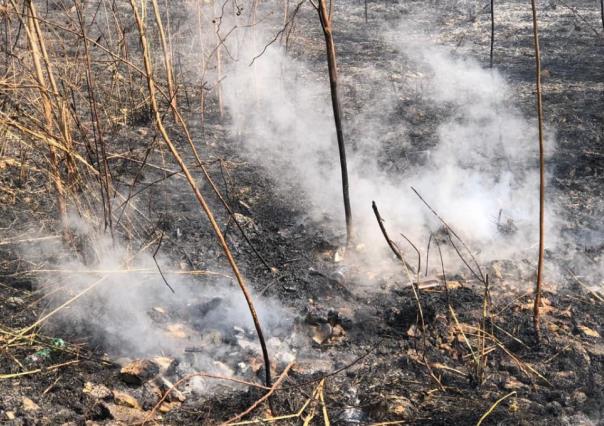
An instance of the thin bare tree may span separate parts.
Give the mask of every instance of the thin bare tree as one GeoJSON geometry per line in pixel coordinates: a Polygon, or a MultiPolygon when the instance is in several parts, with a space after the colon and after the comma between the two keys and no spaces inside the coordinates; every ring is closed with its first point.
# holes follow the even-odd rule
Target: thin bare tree
{"type": "Polygon", "coordinates": [[[490,68],[493,68],[493,57],[494,45],[495,27],[494,6],[494,0],[491,0],[490,5],[491,11],[490,15],[491,21],[491,28],[490,49],[490,68]]]}
{"type": "Polygon", "coordinates": [[[318,4],[317,8],[326,43],[327,58],[330,83],[331,97],[339,151],[341,171],[343,196],[346,225],[346,246],[350,244],[353,232],[351,208],[349,194],[349,186],[345,144],[344,140],[341,116],[341,109],[338,92],[338,79],[336,59],[336,53],[332,27],[333,1],[330,4],[330,10],[328,13],[325,0],[318,0],[318,4]]]}
{"type": "Polygon", "coordinates": [[[541,62],[538,31],[536,0],[531,0],[534,49],[535,55],[536,104],[538,119],[539,157],[539,173],[540,177],[539,198],[539,250],[538,257],[537,278],[535,290],[533,314],[533,318],[536,340],[539,344],[540,338],[540,310],[543,274],[544,252],[544,196],[545,188],[544,165],[544,141],[543,118],[542,90],[541,83],[541,62]]]}

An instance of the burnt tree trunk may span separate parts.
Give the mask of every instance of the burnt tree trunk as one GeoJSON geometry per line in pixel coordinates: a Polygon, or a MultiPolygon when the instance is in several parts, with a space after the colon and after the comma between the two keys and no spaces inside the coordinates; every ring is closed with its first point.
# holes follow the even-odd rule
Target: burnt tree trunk
{"type": "Polygon", "coordinates": [[[343,195],[347,235],[346,244],[348,246],[352,237],[352,218],[349,194],[349,187],[345,145],[342,127],[341,114],[341,108],[338,93],[338,83],[335,46],[333,38],[331,16],[327,11],[325,0],[319,0],[318,13],[325,38],[326,46],[332,104],[336,130],[339,151],[341,170],[343,195]]]}
{"type": "Polygon", "coordinates": [[[494,45],[495,27],[494,6],[494,0],[491,0],[490,6],[491,6],[491,28],[490,49],[490,68],[493,68],[493,59],[494,45]]]}

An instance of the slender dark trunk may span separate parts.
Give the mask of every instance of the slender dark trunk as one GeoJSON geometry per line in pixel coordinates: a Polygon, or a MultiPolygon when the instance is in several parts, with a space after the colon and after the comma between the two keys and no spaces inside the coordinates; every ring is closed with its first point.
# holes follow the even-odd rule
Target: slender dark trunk
{"type": "Polygon", "coordinates": [[[342,127],[341,114],[341,110],[338,93],[338,84],[335,46],[333,36],[331,22],[331,17],[327,12],[325,0],[319,0],[319,5],[318,12],[325,38],[330,82],[331,96],[337,137],[341,169],[343,197],[345,213],[346,227],[346,245],[348,246],[352,237],[352,218],[349,194],[349,187],[345,145],[342,127]]]}
{"type": "Polygon", "coordinates": [[[494,0],[491,0],[491,29],[490,50],[490,68],[494,67],[493,66],[493,60],[494,42],[495,28],[494,7],[494,0]]]}
{"type": "Polygon", "coordinates": [[[539,246],[537,276],[534,301],[533,318],[537,344],[540,340],[540,311],[542,280],[543,273],[544,253],[544,189],[545,185],[544,170],[544,146],[543,123],[543,113],[541,79],[541,63],[538,30],[536,4],[536,0],[531,0],[533,31],[535,58],[536,98],[538,119],[539,141],[539,159],[540,177],[539,200],[539,246]]]}

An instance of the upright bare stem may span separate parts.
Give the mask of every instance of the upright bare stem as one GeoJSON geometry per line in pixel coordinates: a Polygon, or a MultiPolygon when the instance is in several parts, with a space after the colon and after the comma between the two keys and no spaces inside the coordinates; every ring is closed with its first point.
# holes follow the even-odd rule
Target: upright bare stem
{"type": "Polygon", "coordinates": [[[495,27],[494,6],[494,0],[491,0],[490,6],[491,8],[491,12],[490,16],[491,20],[491,29],[490,48],[490,68],[493,68],[493,57],[494,45],[495,27]]]}
{"type": "Polygon", "coordinates": [[[351,209],[349,195],[349,185],[345,145],[342,126],[341,113],[341,108],[338,93],[338,82],[335,45],[333,40],[332,23],[332,17],[327,11],[325,0],[319,0],[318,5],[318,11],[321,24],[324,34],[326,44],[328,67],[330,82],[331,95],[340,160],[343,196],[347,234],[346,243],[348,247],[351,240],[353,231],[351,209]]]}
{"type": "Polygon", "coordinates": [[[534,301],[533,319],[537,344],[540,340],[540,308],[543,270],[544,256],[544,196],[545,188],[544,165],[543,107],[542,102],[541,73],[541,63],[538,30],[536,0],[531,0],[535,63],[536,95],[536,101],[538,118],[539,144],[539,173],[540,177],[539,198],[539,246],[537,276],[534,301]]]}

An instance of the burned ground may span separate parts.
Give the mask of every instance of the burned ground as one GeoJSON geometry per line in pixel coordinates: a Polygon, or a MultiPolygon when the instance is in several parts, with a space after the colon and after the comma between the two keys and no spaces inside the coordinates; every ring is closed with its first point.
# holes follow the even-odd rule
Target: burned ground
{"type": "MultiPolygon", "coordinates": [[[[555,282],[548,282],[544,296],[543,341],[536,346],[532,328],[532,293],[536,257],[520,260],[496,259],[480,265],[489,277],[489,291],[462,263],[456,271],[440,271],[434,249],[430,254],[433,271],[420,279],[423,330],[411,282],[415,280],[390,256],[369,270],[338,260],[343,231],[333,228],[333,218],[308,215],[310,202],[299,182],[280,180],[244,155],[246,141],[229,126],[230,117],[220,118],[215,99],[209,98],[203,125],[195,108],[187,113],[210,171],[256,250],[274,270],[267,268],[247,244],[215,197],[207,195],[236,257],[255,294],[279,302],[291,317],[264,331],[274,348],[284,343],[298,356],[285,381],[272,398],[273,416],[284,416],[274,421],[262,406],[247,417],[280,424],[323,423],[323,406],[333,424],[475,424],[500,398],[505,397],[482,424],[600,424],[604,416],[604,350],[602,321],[604,298],[594,285],[601,285],[602,276],[586,276],[581,270],[601,270],[604,239],[602,232],[603,196],[604,46],[596,1],[549,1],[541,7],[545,119],[556,131],[557,146],[548,160],[548,199],[564,217],[563,250],[548,252],[546,260],[557,265],[555,282]],[[293,416],[310,400],[303,414],[293,416]]],[[[116,347],[124,348],[125,335],[107,333],[92,322],[74,321],[69,315],[50,321],[33,333],[20,333],[67,298],[40,284],[31,271],[52,263],[46,253],[24,257],[39,240],[21,241],[55,233],[54,204],[44,172],[33,170],[23,182],[20,167],[0,157],[3,190],[0,211],[0,303],[2,340],[0,414],[7,424],[133,424],[147,421],[170,424],[218,424],[245,410],[266,392],[261,387],[263,374],[257,351],[246,346],[256,338],[248,327],[207,327],[204,317],[228,306],[224,297],[194,296],[184,308],[170,301],[170,294],[148,314],[152,324],[181,324],[185,333],[197,333],[193,346],[184,345],[175,365],[158,375],[172,384],[192,373],[199,341],[221,348],[215,355],[225,373],[256,383],[257,387],[218,381],[210,391],[201,391],[188,380],[181,385],[182,401],[172,393],[157,412],[153,411],[167,389],[153,373],[141,383],[125,383],[121,369],[135,358],[160,356],[130,346],[128,359],[116,357],[116,347]]],[[[369,24],[364,23],[363,2],[336,3],[335,25],[347,134],[354,151],[355,116],[374,100],[365,73],[378,68],[402,95],[398,104],[387,112],[393,130],[380,141],[379,164],[393,176],[424,160],[423,153],[437,144],[436,128],[449,109],[413,95],[410,65],[398,63],[396,49],[376,29],[411,14],[417,26],[435,31],[435,41],[488,67],[489,23],[488,7],[471,9],[468,2],[451,2],[417,15],[424,2],[368,3],[369,24]],[[396,141],[408,136],[412,150],[396,141]],[[400,120],[408,124],[405,131],[395,126],[400,120]]],[[[229,277],[220,284],[234,287],[222,255],[184,180],[171,161],[155,150],[148,160],[158,168],[117,157],[111,160],[122,190],[138,175],[136,205],[147,216],[132,239],[134,247],[144,247],[163,231],[161,253],[185,271],[216,271],[229,277]]],[[[494,63],[514,90],[512,96],[525,115],[534,116],[534,80],[529,7],[527,2],[508,1],[498,5],[494,63]]],[[[291,38],[290,54],[315,64],[316,79],[325,83],[322,35],[311,6],[301,11],[291,38]]],[[[138,140],[153,138],[153,125],[143,114],[140,120],[114,130],[112,148],[136,147],[138,140]]],[[[289,363],[274,357],[275,378],[289,363]]],[[[176,129],[171,129],[183,146],[186,142],[176,129]]],[[[362,248],[347,256],[363,258],[362,248]]],[[[200,277],[198,282],[208,286],[212,278],[200,277]]]]}

